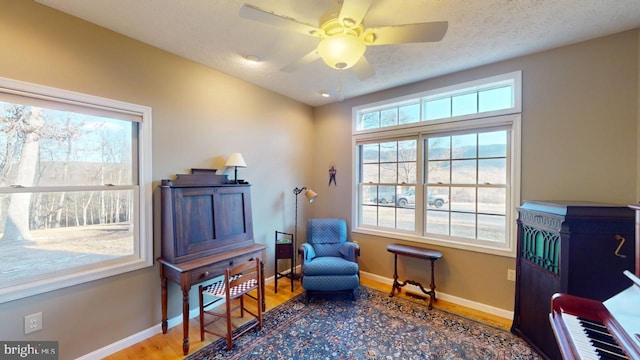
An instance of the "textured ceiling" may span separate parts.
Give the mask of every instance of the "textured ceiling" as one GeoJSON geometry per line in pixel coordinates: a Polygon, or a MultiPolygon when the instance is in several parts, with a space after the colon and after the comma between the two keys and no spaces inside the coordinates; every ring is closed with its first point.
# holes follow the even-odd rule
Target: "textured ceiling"
{"type": "Polygon", "coordinates": [[[35,0],[40,3],[112,30],[313,106],[338,101],[340,97],[349,98],[498,61],[640,27],[640,0],[374,0],[364,19],[365,27],[448,20],[448,30],[441,42],[368,47],[365,55],[376,73],[371,79],[359,80],[351,70],[339,71],[329,68],[320,60],[308,64],[289,74],[279,70],[315,49],[319,39],[269,26],[239,17],[239,9],[246,3],[294,18],[298,21],[316,25],[321,15],[336,3],[330,0],[35,0]],[[258,55],[263,61],[252,65],[243,58],[247,55],[258,55]],[[320,97],[320,91],[330,92],[331,98],[320,97]]]}

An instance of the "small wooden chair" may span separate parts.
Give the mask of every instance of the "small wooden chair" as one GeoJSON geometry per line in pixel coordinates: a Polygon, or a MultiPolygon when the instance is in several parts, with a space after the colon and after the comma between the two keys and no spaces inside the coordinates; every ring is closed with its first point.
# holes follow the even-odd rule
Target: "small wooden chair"
{"type": "Polygon", "coordinates": [[[232,341],[254,327],[262,328],[262,314],[263,290],[261,284],[261,268],[259,258],[254,261],[250,261],[225,270],[224,280],[206,286],[200,285],[199,290],[200,329],[201,341],[204,341],[204,333],[210,333],[227,339],[227,349],[231,351],[232,345],[232,341]],[[250,323],[241,326],[243,329],[233,334],[232,318],[231,313],[240,308],[240,318],[244,317],[245,311],[257,319],[257,321],[250,320],[250,323]],[[206,328],[211,324],[222,319],[226,319],[226,333],[220,332],[206,328]],[[215,303],[225,299],[225,305],[226,311],[222,313],[206,309],[215,303]],[[245,307],[244,300],[245,295],[256,300],[256,314],[245,307]],[[213,319],[207,322],[205,320],[205,314],[212,316],[213,319]],[[257,288],[257,296],[252,296],[249,292],[257,288]],[[214,298],[205,303],[205,296],[214,298]],[[232,301],[237,299],[236,304],[232,304],[232,301]]]}

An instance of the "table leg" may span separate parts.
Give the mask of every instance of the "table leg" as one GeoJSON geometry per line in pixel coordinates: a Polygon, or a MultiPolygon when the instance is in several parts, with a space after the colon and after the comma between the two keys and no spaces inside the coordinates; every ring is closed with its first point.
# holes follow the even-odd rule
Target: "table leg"
{"type": "MultiPolygon", "coordinates": [[[[265,283],[264,266],[264,262],[260,260],[261,274],[260,285],[263,296],[262,297],[262,311],[265,312],[266,310],[266,300],[264,295],[265,293],[265,283]]],[[[275,276],[277,277],[277,272],[275,276]]],[[[264,259],[264,255],[262,258],[264,259]]],[[[277,263],[276,261],[276,265],[277,267],[277,263]]]]}
{"type": "Polygon", "coordinates": [[[436,287],[435,282],[435,278],[434,267],[435,259],[431,259],[431,282],[430,286],[431,292],[431,296],[430,296],[435,302],[436,298],[436,294],[435,291],[436,287]]]}
{"type": "Polygon", "coordinates": [[[183,354],[186,355],[188,354],[190,345],[189,340],[189,310],[190,312],[189,305],[189,289],[183,289],[183,309],[182,314],[183,312],[183,354]]]}
{"type": "MultiPolygon", "coordinates": [[[[163,335],[167,333],[168,326],[167,315],[167,278],[163,276],[161,279],[161,294],[162,316],[162,329],[163,335]]],[[[162,264],[161,267],[162,269],[162,264]]]]}
{"type": "Polygon", "coordinates": [[[277,286],[277,282],[279,275],[278,268],[278,264],[277,243],[276,246],[276,250],[275,261],[275,265],[274,284],[274,293],[278,294],[277,293],[278,288],[277,286]]]}
{"type": "Polygon", "coordinates": [[[389,296],[391,297],[395,295],[395,293],[396,287],[399,291],[400,285],[397,279],[398,279],[397,264],[397,254],[394,253],[394,273],[393,277],[394,277],[392,288],[389,296]]]}
{"type": "Polygon", "coordinates": [[[294,246],[292,242],[291,248],[292,246],[291,253],[290,264],[291,268],[290,273],[291,274],[290,279],[291,292],[295,291],[294,290],[294,275],[293,277],[294,269],[295,249],[293,249],[294,246]]]}

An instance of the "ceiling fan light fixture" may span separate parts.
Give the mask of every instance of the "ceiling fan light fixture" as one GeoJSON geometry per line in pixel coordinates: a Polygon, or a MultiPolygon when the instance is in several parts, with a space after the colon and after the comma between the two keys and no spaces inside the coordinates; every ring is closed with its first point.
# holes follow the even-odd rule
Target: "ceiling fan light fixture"
{"type": "Polygon", "coordinates": [[[366,50],[366,45],[359,37],[346,33],[330,36],[329,36],[322,40],[317,47],[317,51],[320,56],[327,65],[335,69],[342,70],[350,68],[357,63],[364,54],[366,50]]]}

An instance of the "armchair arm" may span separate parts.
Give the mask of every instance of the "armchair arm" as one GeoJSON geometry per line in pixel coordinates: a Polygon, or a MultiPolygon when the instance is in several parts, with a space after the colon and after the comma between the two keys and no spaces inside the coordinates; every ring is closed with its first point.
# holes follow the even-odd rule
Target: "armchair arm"
{"type": "Polygon", "coordinates": [[[314,250],[310,243],[305,243],[300,245],[298,252],[301,257],[302,264],[303,264],[311,260],[316,257],[315,251],[314,250]]]}
{"type": "Polygon", "coordinates": [[[346,259],[357,263],[358,261],[358,257],[360,254],[360,249],[359,244],[352,242],[347,242],[343,243],[339,250],[340,254],[346,259]]]}

